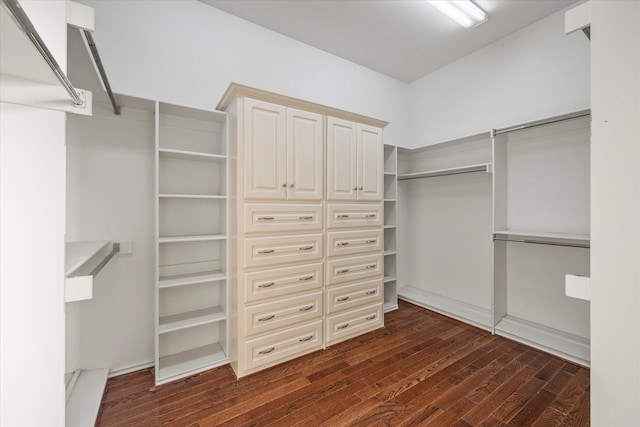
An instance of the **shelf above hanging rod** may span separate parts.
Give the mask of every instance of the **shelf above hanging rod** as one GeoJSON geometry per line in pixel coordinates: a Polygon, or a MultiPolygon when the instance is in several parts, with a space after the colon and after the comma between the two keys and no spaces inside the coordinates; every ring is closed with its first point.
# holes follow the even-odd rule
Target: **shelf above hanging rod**
{"type": "Polygon", "coordinates": [[[539,120],[519,125],[504,128],[500,129],[493,129],[491,132],[491,136],[493,137],[500,134],[512,132],[549,124],[585,117],[592,115],[590,109],[586,109],[549,118],[539,120]]]}
{"type": "Polygon", "coordinates": [[[587,243],[580,243],[558,242],[546,241],[530,239],[503,238],[494,236],[493,239],[495,241],[514,242],[519,243],[534,244],[543,245],[558,246],[578,248],[584,248],[589,249],[591,244],[587,243]]]}
{"type": "Polygon", "coordinates": [[[491,163],[483,163],[481,164],[470,165],[451,168],[427,171],[405,174],[401,174],[397,176],[398,181],[405,180],[436,177],[478,172],[484,172],[491,173],[491,163]]]}

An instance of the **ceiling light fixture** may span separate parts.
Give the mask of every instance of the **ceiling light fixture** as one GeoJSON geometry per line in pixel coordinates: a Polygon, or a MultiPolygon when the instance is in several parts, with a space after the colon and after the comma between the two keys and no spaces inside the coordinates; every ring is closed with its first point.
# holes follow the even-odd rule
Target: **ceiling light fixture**
{"type": "Polygon", "coordinates": [[[487,21],[488,17],[487,13],[470,0],[427,0],[430,4],[467,29],[471,29],[487,21]]]}

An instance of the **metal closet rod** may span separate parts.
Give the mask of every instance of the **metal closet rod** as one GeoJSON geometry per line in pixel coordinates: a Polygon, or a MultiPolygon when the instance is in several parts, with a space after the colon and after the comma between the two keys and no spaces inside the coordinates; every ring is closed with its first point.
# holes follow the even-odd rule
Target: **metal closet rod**
{"type": "Polygon", "coordinates": [[[590,116],[591,114],[590,110],[583,110],[557,117],[533,122],[521,125],[500,129],[495,129],[490,132],[492,136],[535,127],[574,119],[584,117],[590,116]]]}
{"type": "Polygon", "coordinates": [[[526,239],[499,238],[495,237],[492,239],[495,241],[515,242],[519,243],[536,244],[542,245],[561,246],[565,247],[586,248],[590,248],[589,244],[568,243],[556,242],[550,242],[534,240],[526,239]]]}
{"type": "Polygon", "coordinates": [[[85,30],[81,30],[85,38],[90,51],[92,55],[98,72],[111,103],[115,114],[120,116],[121,109],[117,101],[109,83],[104,67],[97,49],[97,47],[90,31],[85,30]]]}
{"type": "Polygon", "coordinates": [[[90,276],[94,276],[95,277],[113,257],[114,256],[120,251],[120,243],[113,243],[111,252],[89,273],[90,276]]]}
{"type": "Polygon", "coordinates": [[[18,0],[1,0],[20,27],[44,59],[71,97],[74,105],[79,106],[84,105],[84,101],[77,92],[68,78],[62,70],[52,54],[38,33],[30,20],[18,2],[18,0]]]}

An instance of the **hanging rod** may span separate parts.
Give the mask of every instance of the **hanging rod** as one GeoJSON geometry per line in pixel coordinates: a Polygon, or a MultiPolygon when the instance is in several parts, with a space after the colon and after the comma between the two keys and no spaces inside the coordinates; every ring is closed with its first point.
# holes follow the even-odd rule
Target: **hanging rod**
{"type": "Polygon", "coordinates": [[[94,63],[104,87],[108,95],[114,111],[114,114],[120,115],[121,109],[113,92],[110,85],[102,62],[94,40],[90,31],[86,30],[81,30],[85,38],[88,47],[93,57],[94,63]]]}
{"type": "Polygon", "coordinates": [[[549,124],[590,116],[591,114],[590,110],[588,109],[571,113],[556,117],[532,122],[521,125],[500,129],[495,129],[491,131],[491,136],[493,137],[500,134],[526,129],[549,124]]]}
{"type": "Polygon", "coordinates": [[[542,245],[561,246],[565,247],[586,248],[590,248],[590,244],[569,243],[555,242],[550,242],[534,240],[524,239],[500,238],[494,237],[493,240],[496,241],[515,242],[519,243],[536,244],[542,245]]]}
{"type": "Polygon", "coordinates": [[[120,243],[116,243],[118,242],[112,244],[112,249],[110,253],[89,273],[89,275],[95,277],[113,257],[114,256],[120,251],[120,243]]]}
{"type": "Polygon", "coordinates": [[[62,70],[52,54],[36,30],[34,26],[18,2],[18,0],[2,0],[2,2],[11,14],[17,23],[49,66],[55,75],[71,97],[74,105],[79,106],[84,105],[84,101],[73,86],[68,78],[62,70]]]}

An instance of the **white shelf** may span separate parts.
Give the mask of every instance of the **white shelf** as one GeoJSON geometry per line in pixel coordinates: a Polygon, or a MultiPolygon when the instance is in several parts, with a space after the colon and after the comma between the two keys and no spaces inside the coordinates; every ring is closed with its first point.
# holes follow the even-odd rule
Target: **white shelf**
{"type": "Polygon", "coordinates": [[[525,239],[529,238],[534,239],[542,239],[562,241],[571,241],[590,242],[590,234],[559,233],[543,232],[520,230],[510,230],[507,229],[503,230],[495,230],[493,234],[517,237],[525,239]]]}
{"type": "Polygon", "coordinates": [[[96,421],[109,373],[109,369],[98,369],[94,370],[83,370],[74,372],[71,382],[67,386],[66,392],[67,396],[65,419],[65,425],[69,427],[94,425],[96,421]]]}
{"type": "Polygon", "coordinates": [[[398,175],[398,180],[404,180],[420,178],[434,177],[451,175],[475,172],[490,172],[491,168],[491,163],[481,163],[483,164],[478,164],[451,168],[427,171],[418,172],[398,175]]]}
{"type": "Polygon", "coordinates": [[[186,376],[227,363],[227,357],[219,343],[215,343],[183,352],[165,356],[159,359],[159,379],[157,383],[160,384],[182,377],[186,376]]]}
{"type": "Polygon", "coordinates": [[[210,235],[203,235],[181,236],[172,236],[160,237],[158,240],[159,243],[174,243],[185,242],[208,241],[222,240],[226,239],[226,236],[222,234],[214,234],[210,235]]]}
{"type": "Polygon", "coordinates": [[[65,274],[67,278],[79,269],[91,259],[108,246],[110,241],[89,241],[67,242],[65,245],[65,274]]]}
{"type": "Polygon", "coordinates": [[[158,287],[161,289],[202,283],[225,280],[227,276],[219,270],[218,271],[214,271],[168,276],[160,277],[158,287]]]}
{"type": "Polygon", "coordinates": [[[216,162],[225,161],[227,157],[226,155],[221,155],[180,150],[162,148],[158,149],[159,158],[167,158],[181,160],[190,160],[201,161],[216,162]]]}
{"type": "Polygon", "coordinates": [[[506,337],[542,350],[588,367],[590,363],[590,342],[588,339],[550,328],[512,316],[507,315],[501,319],[495,327],[496,334],[506,337]]]}
{"type": "Polygon", "coordinates": [[[386,283],[391,282],[396,280],[396,277],[392,276],[384,276],[383,281],[383,283],[386,283]]]}
{"type": "Polygon", "coordinates": [[[228,197],[224,195],[209,195],[189,194],[159,194],[158,197],[161,198],[171,198],[194,199],[217,199],[224,200],[228,197]]]}
{"type": "Polygon", "coordinates": [[[384,225],[383,228],[386,229],[393,229],[397,227],[396,225],[384,225]]]}
{"type": "Polygon", "coordinates": [[[389,302],[384,302],[383,307],[384,314],[390,311],[396,310],[398,309],[398,305],[397,302],[393,302],[387,301],[389,302]]]}
{"type": "Polygon", "coordinates": [[[394,198],[386,198],[385,197],[384,202],[395,202],[398,200],[394,198]]]}
{"type": "Polygon", "coordinates": [[[386,176],[393,176],[398,175],[394,172],[385,171],[384,174],[386,176]]]}
{"type": "Polygon", "coordinates": [[[397,255],[395,254],[398,253],[394,250],[386,250],[388,251],[383,251],[383,256],[397,255]]]}
{"type": "Polygon", "coordinates": [[[221,308],[216,306],[217,307],[212,307],[178,314],[159,317],[158,333],[162,334],[202,325],[221,321],[226,319],[226,315],[221,308]]]}
{"type": "Polygon", "coordinates": [[[401,288],[397,292],[399,298],[412,303],[447,316],[472,324],[486,330],[490,330],[492,325],[492,318],[490,310],[446,297],[411,286],[406,286],[401,288]]]}

